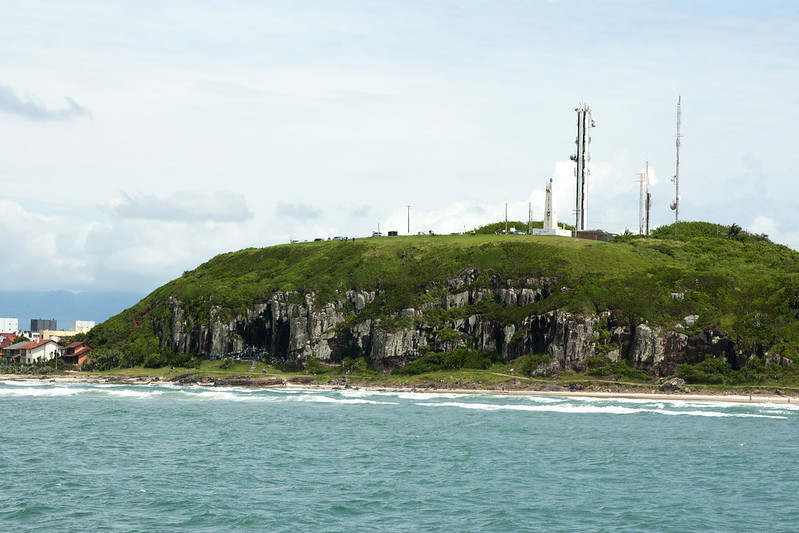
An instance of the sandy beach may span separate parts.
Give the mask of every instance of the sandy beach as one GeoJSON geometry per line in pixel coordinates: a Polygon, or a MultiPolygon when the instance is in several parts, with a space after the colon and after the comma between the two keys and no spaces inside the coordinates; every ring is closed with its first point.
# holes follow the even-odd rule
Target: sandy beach
{"type": "Polygon", "coordinates": [[[363,390],[381,392],[409,392],[455,394],[484,394],[514,396],[537,396],[656,400],[746,403],[767,403],[780,404],[799,403],[799,398],[787,394],[781,395],[756,393],[744,394],[730,392],[708,393],[704,391],[685,392],[681,391],[667,393],[655,390],[644,392],[588,390],[570,390],[559,386],[560,390],[553,390],[554,385],[543,389],[526,388],[522,389],[462,388],[428,387],[413,386],[401,387],[396,385],[324,384],[311,381],[307,378],[299,377],[295,380],[270,377],[233,376],[215,380],[211,378],[198,376],[177,376],[171,379],[147,376],[94,375],[76,374],[36,376],[11,374],[0,374],[0,381],[10,381],[63,383],[116,384],[124,385],[175,384],[203,386],[240,386],[256,388],[285,388],[319,390],[363,390]]]}

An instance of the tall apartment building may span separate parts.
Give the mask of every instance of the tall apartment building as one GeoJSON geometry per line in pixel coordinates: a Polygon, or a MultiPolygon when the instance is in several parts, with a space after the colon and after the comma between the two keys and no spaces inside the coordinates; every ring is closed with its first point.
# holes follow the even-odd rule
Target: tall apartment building
{"type": "Polygon", "coordinates": [[[31,332],[38,332],[42,330],[57,330],[57,319],[31,319],[31,332]]]}
{"type": "Polygon", "coordinates": [[[0,334],[5,333],[15,333],[19,330],[17,318],[0,318],[0,334]]]}

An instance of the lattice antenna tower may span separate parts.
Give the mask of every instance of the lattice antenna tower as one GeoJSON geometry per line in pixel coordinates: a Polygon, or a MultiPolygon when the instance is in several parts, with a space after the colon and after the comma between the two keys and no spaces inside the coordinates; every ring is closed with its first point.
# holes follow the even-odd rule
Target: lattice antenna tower
{"type": "Polygon", "coordinates": [[[675,211],[675,235],[678,235],[679,213],[679,202],[680,198],[679,191],[679,168],[680,156],[679,158],[681,139],[680,129],[681,123],[681,96],[678,96],[677,113],[676,153],[676,158],[675,173],[671,180],[675,183],[675,199],[670,204],[670,208],[675,211]]]}
{"type": "Polygon", "coordinates": [[[650,220],[651,198],[651,194],[649,190],[650,181],[649,177],[648,166],[648,160],[646,163],[645,177],[646,183],[645,206],[646,217],[645,226],[645,235],[648,236],[650,235],[650,220]]]}
{"type": "Polygon", "coordinates": [[[645,172],[641,172],[637,174],[639,178],[639,235],[649,235],[649,224],[651,201],[651,195],[649,191],[649,185],[650,183],[648,171],[648,162],[647,160],[645,172]]]}
{"type": "Polygon", "coordinates": [[[577,153],[571,156],[571,160],[576,162],[576,167],[575,172],[577,188],[576,193],[576,203],[575,212],[576,216],[575,231],[586,230],[587,204],[587,186],[589,174],[589,166],[590,158],[589,145],[591,141],[590,132],[590,128],[595,127],[595,121],[592,119],[590,107],[584,103],[582,106],[574,109],[578,115],[577,124],[578,134],[575,142],[577,146],[577,153]]]}

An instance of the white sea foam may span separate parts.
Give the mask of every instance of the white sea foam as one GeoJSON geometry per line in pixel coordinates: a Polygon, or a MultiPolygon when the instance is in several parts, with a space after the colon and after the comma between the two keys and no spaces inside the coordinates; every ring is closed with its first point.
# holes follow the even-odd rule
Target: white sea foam
{"type": "Polygon", "coordinates": [[[320,394],[308,394],[304,395],[300,395],[293,400],[295,401],[317,403],[349,404],[353,405],[360,404],[381,405],[392,404],[392,402],[377,401],[364,399],[365,398],[335,398],[320,394]]]}
{"type": "Polygon", "coordinates": [[[12,397],[21,396],[30,397],[28,396],[39,397],[71,396],[85,392],[86,389],[81,389],[69,387],[40,387],[28,385],[24,387],[6,389],[0,388],[0,397],[12,397]]]}
{"type": "Polygon", "coordinates": [[[715,411],[703,411],[699,410],[687,411],[673,410],[661,408],[628,407],[621,405],[597,405],[592,402],[583,402],[578,399],[577,403],[546,404],[538,405],[516,405],[477,403],[453,402],[427,403],[417,403],[415,405],[433,407],[453,407],[472,410],[493,411],[505,411],[554,412],[573,414],[608,414],[627,415],[645,413],[668,415],[751,418],[766,418],[783,419],[787,417],[778,415],[747,413],[727,413],[715,411]]]}
{"type": "Polygon", "coordinates": [[[664,410],[660,411],[651,411],[665,415],[682,415],[693,416],[716,417],[748,418],[762,418],[785,419],[788,417],[771,414],[739,413],[727,413],[715,411],[701,411],[697,410],[693,411],[675,411],[664,410]]]}
{"type": "Polygon", "coordinates": [[[398,392],[389,394],[394,394],[399,398],[419,401],[422,400],[447,399],[453,399],[462,398],[476,395],[470,394],[444,393],[434,393],[412,392],[398,392]]]}
{"type": "Polygon", "coordinates": [[[505,410],[516,411],[547,412],[582,413],[597,413],[630,414],[641,412],[645,410],[619,406],[598,406],[587,404],[580,405],[571,403],[532,405],[519,405],[475,403],[453,402],[442,402],[438,403],[415,403],[420,406],[441,407],[454,407],[466,409],[488,411],[501,411],[505,410]]]}

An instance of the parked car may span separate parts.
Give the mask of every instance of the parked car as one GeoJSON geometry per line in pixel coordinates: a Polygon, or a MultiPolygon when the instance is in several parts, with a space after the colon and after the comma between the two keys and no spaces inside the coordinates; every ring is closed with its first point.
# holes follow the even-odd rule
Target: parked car
{"type": "Polygon", "coordinates": [[[373,231],[372,236],[373,237],[381,237],[382,235],[382,233],[378,231],[373,231]]]}

